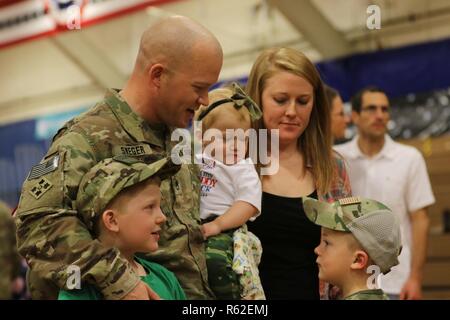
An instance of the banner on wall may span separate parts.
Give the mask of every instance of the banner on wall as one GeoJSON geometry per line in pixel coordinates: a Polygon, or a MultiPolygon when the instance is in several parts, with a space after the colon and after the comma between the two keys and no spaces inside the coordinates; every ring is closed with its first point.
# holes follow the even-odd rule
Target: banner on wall
{"type": "Polygon", "coordinates": [[[10,0],[0,7],[0,48],[45,36],[50,36],[60,32],[72,31],[90,25],[120,16],[131,12],[139,10],[151,5],[160,5],[164,3],[180,0],[61,0],[10,0]]]}
{"type": "Polygon", "coordinates": [[[83,107],[78,109],[71,111],[47,115],[31,120],[23,121],[1,126],[0,127],[0,199],[6,202],[12,207],[16,207],[22,184],[26,177],[31,167],[40,162],[50,145],[52,137],[64,123],[85,111],[88,107],[83,107]]]}

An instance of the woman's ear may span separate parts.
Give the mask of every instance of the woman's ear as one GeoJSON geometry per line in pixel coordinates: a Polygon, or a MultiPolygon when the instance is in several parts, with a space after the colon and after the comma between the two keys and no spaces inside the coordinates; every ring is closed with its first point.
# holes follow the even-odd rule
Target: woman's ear
{"type": "Polygon", "coordinates": [[[354,254],[354,258],[353,262],[350,267],[351,269],[356,270],[361,270],[365,269],[368,265],[369,259],[368,255],[365,251],[361,250],[357,250],[354,254]]]}
{"type": "Polygon", "coordinates": [[[119,223],[117,217],[117,213],[112,209],[108,209],[103,212],[102,217],[102,221],[104,226],[106,230],[113,232],[118,232],[119,230],[119,223]]]}

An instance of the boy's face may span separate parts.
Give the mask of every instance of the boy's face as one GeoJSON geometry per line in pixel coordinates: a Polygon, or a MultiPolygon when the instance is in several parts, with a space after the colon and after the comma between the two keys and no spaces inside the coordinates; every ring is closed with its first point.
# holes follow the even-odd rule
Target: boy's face
{"type": "Polygon", "coordinates": [[[119,230],[117,234],[120,240],[120,249],[130,253],[143,252],[152,252],[158,249],[159,232],[161,231],[161,225],[167,220],[160,208],[161,195],[158,182],[152,181],[145,184],[130,195],[126,195],[121,200],[120,211],[117,216],[119,230]]]}
{"type": "Polygon", "coordinates": [[[350,241],[352,241],[352,235],[348,233],[333,230],[322,227],[321,240],[320,245],[316,247],[314,251],[318,256],[316,260],[319,268],[319,279],[333,284],[338,286],[345,281],[345,277],[351,270],[350,266],[354,261],[354,252],[350,248],[350,241]]]}

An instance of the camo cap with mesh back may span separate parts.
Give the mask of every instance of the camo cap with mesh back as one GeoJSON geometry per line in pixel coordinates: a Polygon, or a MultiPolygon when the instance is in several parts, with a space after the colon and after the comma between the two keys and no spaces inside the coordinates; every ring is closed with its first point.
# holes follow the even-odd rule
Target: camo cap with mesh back
{"type": "Polygon", "coordinates": [[[309,220],[316,224],[329,229],[345,232],[351,232],[370,257],[380,268],[381,272],[385,274],[389,272],[391,268],[399,263],[398,259],[401,249],[401,239],[399,223],[390,209],[383,204],[377,201],[365,198],[355,197],[341,199],[332,203],[323,202],[311,198],[305,197],[303,201],[304,210],[309,220]]]}
{"type": "Polygon", "coordinates": [[[181,166],[173,164],[170,158],[155,157],[145,162],[140,161],[135,158],[124,156],[117,156],[112,158],[108,158],[103,160],[89,170],[83,177],[79,187],[76,201],[76,205],[78,212],[82,217],[89,229],[93,230],[93,226],[96,219],[104,210],[109,203],[118,193],[124,189],[135,185],[152,177],[158,177],[163,180],[177,172],[181,166]]]}

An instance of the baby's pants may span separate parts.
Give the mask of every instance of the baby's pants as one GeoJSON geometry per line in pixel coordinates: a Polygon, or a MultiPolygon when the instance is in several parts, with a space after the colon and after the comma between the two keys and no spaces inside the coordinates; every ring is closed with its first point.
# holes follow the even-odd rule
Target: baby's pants
{"type": "Polygon", "coordinates": [[[234,252],[233,235],[234,229],[233,229],[207,239],[206,248],[206,260],[208,272],[208,279],[210,287],[216,295],[217,299],[224,300],[240,300],[240,288],[238,275],[232,270],[234,252]]]}

